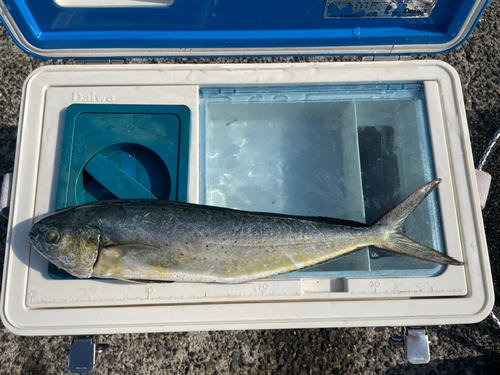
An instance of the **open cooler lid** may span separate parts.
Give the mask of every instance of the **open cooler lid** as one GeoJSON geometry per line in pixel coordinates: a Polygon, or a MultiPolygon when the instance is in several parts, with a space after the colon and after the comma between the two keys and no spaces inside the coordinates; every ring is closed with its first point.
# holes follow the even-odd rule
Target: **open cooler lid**
{"type": "Polygon", "coordinates": [[[190,0],[83,0],[30,1],[26,0],[0,0],[0,17],[18,45],[30,54],[48,58],[200,56],[285,55],[350,54],[358,55],[385,54],[437,53],[453,49],[462,43],[472,31],[489,0],[349,0],[277,1],[257,0],[247,3],[224,0],[196,1],[190,0]]]}

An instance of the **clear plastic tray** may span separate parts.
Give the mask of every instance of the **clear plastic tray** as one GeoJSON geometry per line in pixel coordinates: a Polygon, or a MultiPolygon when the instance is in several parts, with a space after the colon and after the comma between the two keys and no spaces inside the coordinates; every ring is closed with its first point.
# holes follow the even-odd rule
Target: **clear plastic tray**
{"type": "MultiPolygon", "coordinates": [[[[392,83],[384,84],[252,87],[220,87],[200,88],[201,106],[201,162],[200,199],[203,204],[246,210],[308,216],[326,216],[372,224],[420,186],[435,178],[433,158],[426,111],[424,85],[420,83],[392,83]]],[[[442,266],[371,247],[346,257],[312,268],[280,276],[280,279],[298,278],[432,275],[442,271],[442,266]]],[[[444,251],[443,237],[436,194],[432,194],[412,215],[404,228],[407,235],[426,245],[444,251]]]]}

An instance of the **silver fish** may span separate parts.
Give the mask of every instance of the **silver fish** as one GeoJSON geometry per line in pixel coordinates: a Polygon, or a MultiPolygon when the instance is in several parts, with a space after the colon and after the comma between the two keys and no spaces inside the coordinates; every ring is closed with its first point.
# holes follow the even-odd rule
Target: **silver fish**
{"type": "Polygon", "coordinates": [[[291,216],[251,212],[215,207],[166,201],[144,200],[117,200],[96,202],[70,208],[45,217],[34,224],[29,234],[33,247],[51,262],[73,275],[82,278],[94,277],[127,280],[155,280],[197,282],[239,283],[281,274],[317,265],[352,253],[371,245],[430,261],[450,265],[460,265],[464,263],[405,237],[400,231],[405,220],[439,183],[438,179],[421,187],[373,225],[369,226],[360,223],[343,221],[340,226],[338,219],[291,216]]]}

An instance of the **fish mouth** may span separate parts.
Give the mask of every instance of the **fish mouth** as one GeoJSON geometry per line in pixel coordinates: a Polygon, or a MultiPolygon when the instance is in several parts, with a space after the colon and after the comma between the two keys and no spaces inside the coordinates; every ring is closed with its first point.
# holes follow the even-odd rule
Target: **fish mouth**
{"type": "Polygon", "coordinates": [[[32,231],[30,231],[29,234],[30,241],[33,246],[34,244],[34,243],[38,236],[32,231]]]}
{"type": "Polygon", "coordinates": [[[30,242],[33,248],[37,250],[38,252],[42,253],[41,249],[42,249],[43,246],[41,246],[41,241],[39,241],[40,233],[36,230],[33,228],[32,228],[29,233],[29,236],[30,242]]]}

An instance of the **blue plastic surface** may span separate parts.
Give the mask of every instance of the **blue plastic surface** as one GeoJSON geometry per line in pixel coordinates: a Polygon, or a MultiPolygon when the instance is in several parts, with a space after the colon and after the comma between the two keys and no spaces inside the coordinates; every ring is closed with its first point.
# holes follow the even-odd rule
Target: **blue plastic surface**
{"type": "MultiPolygon", "coordinates": [[[[190,130],[190,109],[183,105],[140,105],[74,104],[67,108],[56,204],[56,210],[98,200],[123,199],[157,199],[187,202],[188,192],[188,181],[190,130]]],[[[49,275],[53,278],[74,279],[71,275],[49,263],[49,275]]]]}
{"type": "Polygon", "coordinates": [[[190,112],[188,107],[181,105],[131,105],[73,104],[67,109],[57,197],[56,210],[98,200],[117,199],[158,199],[187,202],[190,119],[190,112]]]}
{"type": "Polygon", "coordinates": [[[353,46],[446,44],[455,38],[469,14],[475,1],[467,0],[439,0],[430,16],[422,18],[408,18],[350,17],[330,19],[324,17],[326,0],[302,1],[273,1],[255,0],[251,4],[227,0],[201,1],[177,0],[172,7],[143,8],[61,8],[51,1],[3,0],[15,22],[25,38],[34,47],[42,50],[55,49],[83,49],[94,48],[103,49],[130,48],[147,50],[153,48],[204,48],[230,50],[241,48],[271,48],[353,46]]]}

